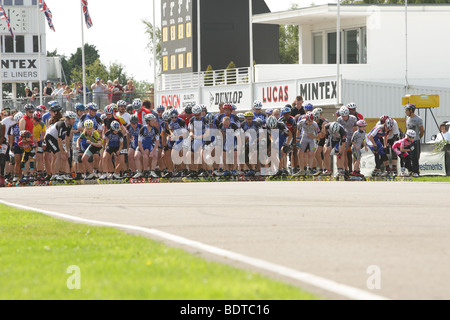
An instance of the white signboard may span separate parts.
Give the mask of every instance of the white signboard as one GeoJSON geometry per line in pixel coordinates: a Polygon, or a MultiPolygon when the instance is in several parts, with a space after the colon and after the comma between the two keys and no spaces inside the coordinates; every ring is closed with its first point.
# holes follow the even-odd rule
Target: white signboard
{"type": "Polygon", "coordinates": [[[302,80],[298,80],[297,84],[298,88],[298,95],[302,96],[305,103],[310,103],[314,105],[331,105],[336,104],[337,94],[337,83],[336,78],[331,77],[329,78],[307,79],[302,80]]]}
{"type": "Polygon", "coordinates": [[[202,88],[202,103],[208,107],[208,111],[213,112],[217,112],[220,103],[230,103],[236,105],[237,110],[251,110],[253,103],[251,100],[251,91],[249,85],[231,85],[224,87],[206,87],[202,88]]]}
{"type": "Polygon", "coordinates": [[[284,82],[279,82],[261,83],[255,84],[254,89],[254,100],[258,100],[262,102],[264,108],[277,108],[283,107],[287,104],[291,104],[295,100],[296,96],[296,81],[286,81],[284,82]]]}
{"type": "MultiPolygon", "coordinates": [[[[32,56],[28,57],[20,55],[7,57],[3,56],[1,60],[1,77],[3,81],[39,81],[39,61],[37,56],[32,56]]],[[[46,61],[42,60],[41,66],[46,65],[46,61]]],[[[46,73],[41,75],[44,80],[47,76],[46,73]]],[[[45,68],[41,69],[44,73],[45,68]]]]}
{"type": "Polygon", "coordinates": [[[176,91],[164,91],[158,94],[157,105],[162,105],[166,107],[168,106],[172,106],[177,109],[182,110],[187,104],[192,103],[197,104],[199,103],[197,91],[191,90],[180,90],[176,91]]]}
{"type": "Polygon", "coordinates": [[[437,176],[446,176],[445,157],[445,152],[422,152],[419,161],[419,165],[420,175],[425,176],[430,176],[428,175],[437,176]]]}

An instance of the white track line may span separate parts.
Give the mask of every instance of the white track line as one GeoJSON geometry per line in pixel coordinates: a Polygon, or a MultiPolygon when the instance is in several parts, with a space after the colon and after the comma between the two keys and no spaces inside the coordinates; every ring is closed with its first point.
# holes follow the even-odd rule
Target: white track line
{"type": "Polygon", "coordinates": [[[319,277],[312,274],[299,271],[254,258],[249,257],[236,253],[218,248],[154,229],[128,225],[85,219],[51,211],[33,208],[0,200],[0,203],[13,207],[25,210],[32,211],[59,218],[70,220],[81,223],[118,228],[143,232],[152,235],[180,244],[184,245],[225,258],[244,263],[248,265],[303,282],[327,291],[350,299],[359,300],[387,300],[387,298],[367,292],[362,290],[338,283],[334,281],[319,277]]]}

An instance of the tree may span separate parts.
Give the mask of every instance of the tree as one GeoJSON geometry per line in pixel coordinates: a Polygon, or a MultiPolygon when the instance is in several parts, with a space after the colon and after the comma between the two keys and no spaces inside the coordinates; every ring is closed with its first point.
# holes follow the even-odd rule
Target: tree
{"type": "MultiPolygon", "coordinates": [[[[282,64],[299,64],[299,29],[298,25],[280,25],[279,30],[279,40],[280,62],[282,64]]],[[[298,8],[298,4],[293,4],[290,9],[292,10],[298,8]]]]}
{"type": "MultiPolygon", "coordinates": [[[[101,63],[100,59],[96,59],[93,64],[86,65],[85,69],[86,81],[86,85],[89,89],[92,83],[94,83],[96,78],[99,77],[106,82],[109,76],[109,73],[106,67],[101,63]]],[[[72,71],[73,80],[78,81],[83,81],[82,66],[76,66],[72,71]]]]}
{"type": "Polygon", "coordinates": [[[129,79],[129,77],[125,71],[124,69],[125,69],[124,65],[115,62],[115,63],[110,64],[109,69],[109,79],[113,80],[118,79],[118,80],[121,85],[125,85],[129,79]]]}
{"type": "Polygon", "coordinates": [[[147,47],[152,54],[153,50],[153,49],[156,45],[156,62],[153,62],[153,54],[150,63],[151,65],[151,62],[156,63],[157,67],[157,73],[160,74],[161,72],[162,51],[161,40],[161,30],[158,28],[156,28],[156,43],[154,43],[153,35],[154,33],[154,28],[152,23],[147,20],[142,20],[142,21],[145,26],[145,34],[147,34],[149,41],[147,45],[147,47]]]}

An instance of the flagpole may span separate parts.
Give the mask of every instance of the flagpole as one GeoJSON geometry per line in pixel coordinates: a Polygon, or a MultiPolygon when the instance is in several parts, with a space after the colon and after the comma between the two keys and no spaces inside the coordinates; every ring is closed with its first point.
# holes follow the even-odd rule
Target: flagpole
{"type": "Polygon", "coordinates": [[[153,0],[153,40],[152,38],[153,44],[153,69],[154,75],[153,96],[153,100],[154,106],[156,106],[157,98],[156,100],[157,74],[157,70],[156,66],[157,62],[156,53],[156,34],[157,30],[156,23],[156,6],[155,4],[156,0],[153,0]]]}
{"type": "Polygon", "coordinates": [[[39,15],[39,10],[40,12],[39,6],[39,2],[37,2],[37,14],[38,34],[38,63],[39,73],[38,71],[39,77],[39,89],[40,95],[39,93],[40,101],[40,105],[43,105],[43,97],[42,82],[41,63],[41,31],[39,15]]]}
{"type": "Polygon", "coordinates": [[[82,64],[83,84],[83,104],[86,105],[86,90],[85,92],[86,85],[85,66],[85,59],[84,40],[84,27],[83,22],[84,24],[83,17],[83,4],[80,0],[81,8],[81,24],[82,44],[82,64]]]}

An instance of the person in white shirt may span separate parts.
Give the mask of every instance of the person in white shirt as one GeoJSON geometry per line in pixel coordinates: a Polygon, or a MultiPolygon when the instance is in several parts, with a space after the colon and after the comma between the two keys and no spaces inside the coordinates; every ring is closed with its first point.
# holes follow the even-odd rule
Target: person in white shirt
{"type": "Polygon", "coordinates": [[[433,141],[437,142],[444,141],[442,140],[450,141],[450,132],[448,132],[446,123],[442,123],[440,126],[440,131],[437,135],[435,140],[433,141]]]}

